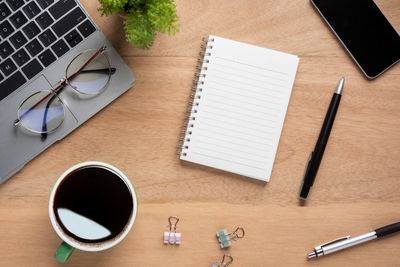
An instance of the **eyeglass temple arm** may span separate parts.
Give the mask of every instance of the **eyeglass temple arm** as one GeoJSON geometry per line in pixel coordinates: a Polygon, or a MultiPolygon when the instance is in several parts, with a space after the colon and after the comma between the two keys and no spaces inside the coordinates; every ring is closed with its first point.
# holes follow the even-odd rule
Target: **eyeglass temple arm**
{"type": "MultiPolygon", "coordinates": [[[[55,95],[54,93],[46,105],[45,111],[44,113],[42,125],[42,129],[41,140],[43,141],[47,139],[47,122],[46,124],[48,112],[50,106],[52,102],[56,97],[56,93],[55,95]]],[[[60,91],[62,90],[61,88],[60,91]]]]}
{"type": "MultiPolygon", "coordinates": [[[[93,73],[108,74],[106,73],[114,74],[116,72],[116,68],[112,67],[110,68],[99,69],[87,70],[83,70],[79,73],[81,74],[86,73],[93,73]]],[[[68,80],[71,80],[69,77],[68,80]]]]}

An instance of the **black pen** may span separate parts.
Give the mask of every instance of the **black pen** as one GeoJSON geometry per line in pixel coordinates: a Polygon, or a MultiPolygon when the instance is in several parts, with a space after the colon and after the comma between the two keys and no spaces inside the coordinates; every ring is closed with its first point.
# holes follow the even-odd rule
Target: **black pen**
{"type": "Polygon", "coordinates": [[[344,77],[342,77],[339,83],[330,103],[324,122],[320,132],[318,140],[315,146],[314,151],[310,154],[304,175],[301,188],[300,189],[300,199],[305,200],[307,199],[310,189],[313,184],[327,143],[337,111],[340,101],[342,93],[344,82],[344,77]]]}

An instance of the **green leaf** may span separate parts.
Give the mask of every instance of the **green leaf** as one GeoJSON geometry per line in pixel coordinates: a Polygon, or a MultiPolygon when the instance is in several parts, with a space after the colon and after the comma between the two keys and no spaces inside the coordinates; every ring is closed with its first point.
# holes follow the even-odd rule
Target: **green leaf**
{"type": "Polygon", "coordinates": [[[124,27],[126,34],[126,40],[132,45],[141,49],[149,49],[153,44],[156,36],[156,32],[165,33],[172,35],[179,31],[179,27],[176,6],[173,0],[99,0],[102,6],[99,10],[104,15],[110,15],[116,13],[126,13],[127,19],[124,23],[124,27]]]}

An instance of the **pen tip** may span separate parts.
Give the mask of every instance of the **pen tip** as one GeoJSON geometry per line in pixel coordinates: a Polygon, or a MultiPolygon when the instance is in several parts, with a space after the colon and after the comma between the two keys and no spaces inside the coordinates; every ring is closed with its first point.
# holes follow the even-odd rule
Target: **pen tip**
{"type": "Polygon", "coordinates": [[[316,257],[316,253],[314,252],[308,254],[308,259],[312,259],[312,258],[316,257]]]}
{"type": "Polygon", "coordinates": [[[345,80],[343,76],[341,79],[342,80],[340,80],[335,93],[341,95],[342,95],[343,88],[344,84],[344,80],[345,80]]]}

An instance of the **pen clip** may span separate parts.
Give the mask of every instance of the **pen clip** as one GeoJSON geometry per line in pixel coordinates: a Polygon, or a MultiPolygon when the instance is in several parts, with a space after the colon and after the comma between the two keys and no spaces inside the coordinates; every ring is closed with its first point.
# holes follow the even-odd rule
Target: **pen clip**
{"type": "Polygon", "coordinates": [[[341,237],[334,240],[328,242],[316,247],[316,249],[318,248],[322,248],[322,247],[330,245],[334,243],[342,241],[350,238],[351,236],[349,235],[347,236],[341,237]]]}
{"type": "Polygon", "coordinates": [[[313,154],[313,152],[311,152],[307,162],[305,170],[303,176],[302,183],[300,189],[300,199],[301,197],[301,192],[303,188],[305,180],[306,175],[308,170],[310,166],[310,164],[313,154]]]}
{"type": "Polygon", "coordinates": [[[311,160],[313,155],[313,152],[311,152],[309,157],[307,163],[303,176],[303,182],[304,184],[304,180],[308,169],[309,169],[311,160]]]}

